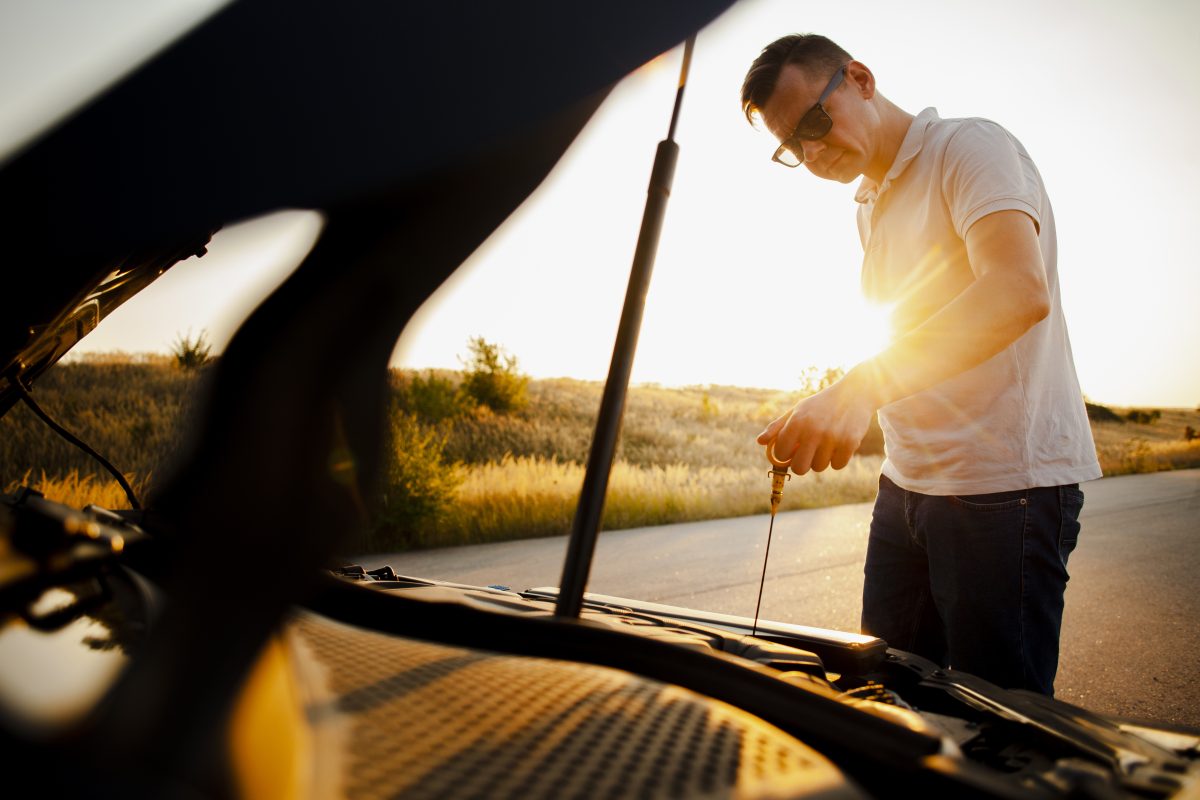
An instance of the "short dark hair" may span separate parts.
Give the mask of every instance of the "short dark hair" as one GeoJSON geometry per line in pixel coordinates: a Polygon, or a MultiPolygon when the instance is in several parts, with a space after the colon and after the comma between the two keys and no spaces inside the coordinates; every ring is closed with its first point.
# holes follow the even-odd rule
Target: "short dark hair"
{"type": "Polygon", "coordinates": [[[750,67],[742,86],[742,110],[748,121],[754,125],[754,115],[760,113],[774,91],[782,68],[790,64],[812,72],[832,73],[853,59],[849,53],[828,38],[817,34],[792,34],[778,39],[765,47],[750,67]]]}

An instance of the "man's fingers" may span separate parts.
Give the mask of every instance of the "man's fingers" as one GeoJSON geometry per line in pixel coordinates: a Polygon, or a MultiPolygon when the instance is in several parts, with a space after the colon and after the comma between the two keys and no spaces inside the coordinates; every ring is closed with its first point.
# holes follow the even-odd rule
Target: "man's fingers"
{"type": "Polygon", "coordinates": [[[811,470],[820,472],[830,467],[841,469],[845,467],[860,444],[866,428],[866,421],[861,412],[866,408],[842,397],[839,384],[800,401],[786,414],[772,421],[757,438],[758,443],[767,446],[767,458],[775,466],[788,466],[794,474],[802,475],[811,470]]]}
{"type": "Polygon", "coordinates": [[[792,466],[796,472],[797,457],[800,453],[809,434],[806,429],[804,416],[798,414],[794,411],[776,422],[780,423],[774,432],[774,437],[770,443],[771,449],[768,453],[768,458],[777,466],[792,466]]]}
{"type": "Polygon", "coordinates": [[[814,456],[819,441],[811,437],[806,437],[799,442],[792,455],[790,462],[791,470],[798,475],[804,475],[812,468],[814,456]]]}
{"type": "Polygon", "coordinates": [[[821,472],[829,467],[834,449],[833,442],[828,439],[822,441],[815,451],[812,460],[811,466],[814,471],[821,472]]]}
{"type": "Polygon", "coordinates": [[[756,440],[758,444],[766,445],[772,441],[778,434],[780,430],[789,418],[790,414],[786,414],[779,417],[770,423],[764,431],[759,434],[756,440]]]}
{"type": "Polygon", "coordinates": [[[781,455],[776,453],[777,440],[773,440],[766,445],[766,455],[768,460],[772,465],[780,467],[785,467],[789,465],[790,461],[790,451],[781,455]]]}
{"type": "Polygon", "coordinates": [[[832,467],[836,470],[843,469],[849,462],[857,447],[844,445],[835,449],[830,462],[832,467]]]}

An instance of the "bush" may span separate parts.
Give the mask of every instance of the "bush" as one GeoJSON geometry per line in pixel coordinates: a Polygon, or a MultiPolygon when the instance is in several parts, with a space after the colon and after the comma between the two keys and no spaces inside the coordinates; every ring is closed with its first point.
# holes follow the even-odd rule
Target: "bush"
{"type": "Polygon", "coordinates": [[[408,377],[402,376],[396,386],[395,397],[400,409],[416,415],[422,422],[437,423],[465,415],[469,409],[469,403],[456,381],[439,375],[432,370],[427,370],[425,377],[415,373],[408,377]]]}
{"type": "Polygon", "coordinates": [[[172,347],[172,352],[176,365],[185,370],[197,369],[211,362],[211,345],[207,340],[207,332],[203,329],[193,340],[190,333],[178,335],[172,347]]]}
{"type": "Polygon", "coordinates": [[[1125,418],[1130,421],[1141,424],[1152,424],[1161,418],[1161,411],[1157,409],[1152,410],[1148,412],[1138,409],[1132,409],[1127,413],[1125,418]]]}
{"type": "Polygon", "coordinates": [[[445,436],[432,429],[422,426],[414,415],[397,409],[391,415],[391,445],[385,457],[380,513],[367,547],[374,551],[406,549],[419,546],[432,540],[440,517],[450,506],[463,478],[461,471],[456,464],[447,463],[443,457],[445,436]]]}
{"type": "Polygon", "coordinates": [[[462,388],[465,393],[476,402],[500,413],[507,413],[524,408],[528,401],[527,392],[530,378],[518,371],[516,357],[507,353],[498,345],[490,343],[481,337],[472,337],[467,344],[471,355],[465,362],[466,374],[462,388]]]}
{"type": "Polygon", "coordinates": [[[1123,424],[1125,420],[1110,409],[1104,406],[1085,401],[1085,407],[1087,414],[1089,420],[1093,422],[1114,422],[1123,424]]]}

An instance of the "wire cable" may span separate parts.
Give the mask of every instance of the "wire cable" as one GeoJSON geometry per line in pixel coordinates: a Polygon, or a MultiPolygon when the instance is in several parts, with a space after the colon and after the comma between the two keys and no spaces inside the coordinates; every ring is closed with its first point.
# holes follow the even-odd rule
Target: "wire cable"
{"type": "Polygon", "coordinates": [[[63,438],[99,462],[113,476],[124,491],[133,509],[140,511],[141,507],[131,486],[121,472],[112,464],[96,451],[53,420],[35,401],[26,387],[21,383],[19,378],[9,376],[8,381],[16,390],[22,399],[38,417],[63,438]]]}

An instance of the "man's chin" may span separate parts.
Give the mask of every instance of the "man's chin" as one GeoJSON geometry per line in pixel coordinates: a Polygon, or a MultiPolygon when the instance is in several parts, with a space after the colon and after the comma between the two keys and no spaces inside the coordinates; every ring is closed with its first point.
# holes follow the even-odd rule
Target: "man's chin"
{"type": "Polygon", "coordinates": [[[845,164],[846,158],[844,152],[827,165],[816,169],[809,167],[809,171],[817,177],[845,184],[855,181],[862,173],[855,172],[845,164]]]}
{"type": "Polygon", "coordinates": [[[852,174],[847,171],[818,171],[810,169],[810,172],[816,177],[837,182],[844,184],[848,184],[855,181],[862,173],[852,174]]]}

